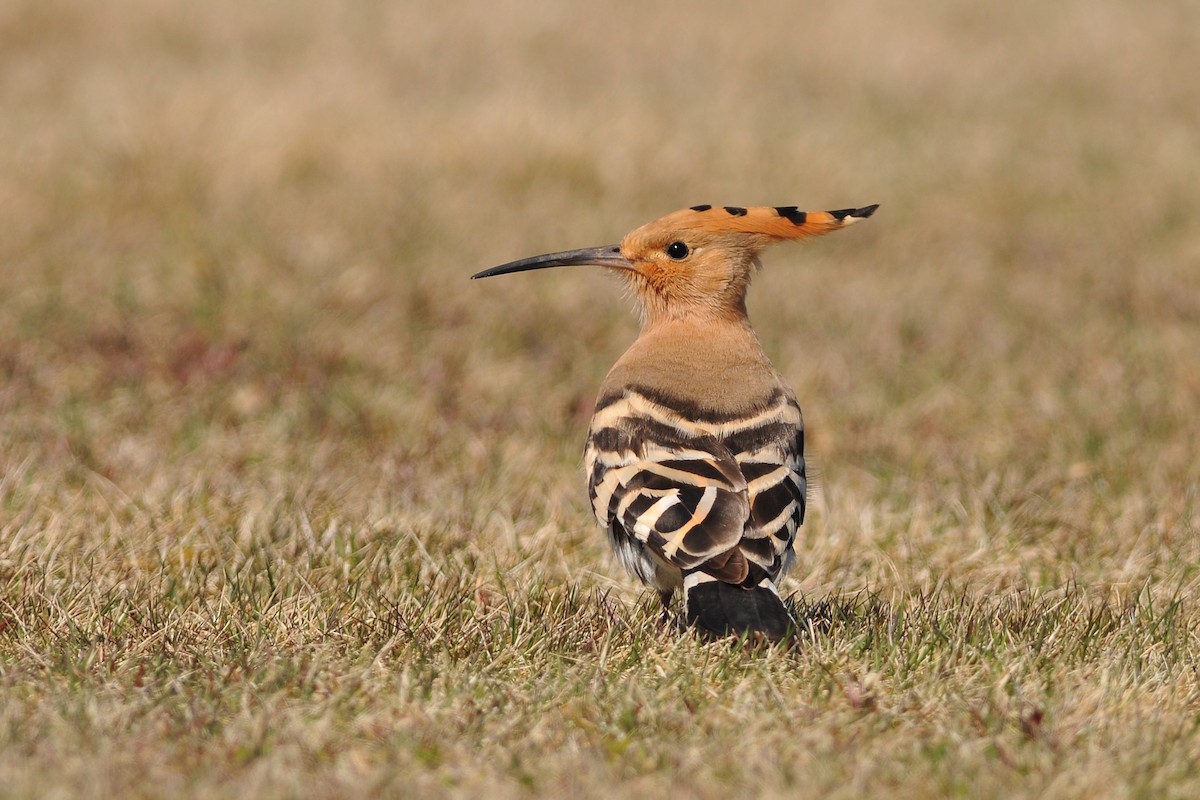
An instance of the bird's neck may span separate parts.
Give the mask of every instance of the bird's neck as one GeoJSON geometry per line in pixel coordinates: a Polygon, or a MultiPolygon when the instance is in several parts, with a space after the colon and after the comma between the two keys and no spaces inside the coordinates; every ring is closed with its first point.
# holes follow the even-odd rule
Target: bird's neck
{"type": "Polygon", "coordinates": [[[751,330],[743,291],[723,293],[708,293],[683,300],[677,297],[669,298],[647,291],[638,291],[638,298],[641,311],[643,334],[653,329],[678,325],[725,326],[735,326],[751,330]]]}
{"type": "Polygon", "coordinates": [[[762,403],[785,387],[767,358],[747,318],[726,315],[694,314],[647,320],[639,337],[614,366],[605,380],[601,395],[640,387],[718,412],[735,412],[762,403]]]}
{"type": "Polygon", "coordinates": [[[663,313],[647,314],[643,321],[639,338],[656,338],[664,341],[697,336],[702,336],[704,341],[724,342],[754,347],[761,350],[757,337],[746,314],[743,304],[742,308],[714,307],[677,308],[663,313]]]}

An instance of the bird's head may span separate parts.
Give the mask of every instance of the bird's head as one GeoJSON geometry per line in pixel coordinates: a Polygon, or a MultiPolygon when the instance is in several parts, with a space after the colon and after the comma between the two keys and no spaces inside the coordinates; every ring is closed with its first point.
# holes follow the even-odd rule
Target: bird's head
{"type": "Polygon", "coordinates": [[[817,236],[839,229],[872,215],[878,205],[832,211],[805,212],[793,207],[717,207],[702,205],[668,214],[629,233],[618,245],[559,252],[518,260],[474,274],[473,279],[520,271],[572,265],[593,265],[618,270],[631,284],[648,321],[694,314],[745,315],[745,292],[762,249],[773,242],[817,236]]]}

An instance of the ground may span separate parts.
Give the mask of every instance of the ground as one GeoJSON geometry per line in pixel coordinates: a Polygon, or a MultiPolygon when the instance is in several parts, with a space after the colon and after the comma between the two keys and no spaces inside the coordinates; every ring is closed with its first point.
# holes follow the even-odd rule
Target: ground
{"type": "Polygon", "coordinates": [[[1200,84],[1200,6],[1185,0],[864,4],[424,2],[288,3],[14,0],[0,9],[0,794],[9,797],[657,796],[1182,798],[1200,795],[1200,84]],[[620,572],[588,510],[579,457],[596,387],[638,325],[615,279],[581,268],[468,282],[475,270],[535,253],[611,243],[644,221],[696,203],[834,208],[881,203],[872,220],[831,237],[768,251],[749,308],[767,350],[802,402],[819,479],[786,590],[806,624],[790,650],[707,643],[660,623],[656,599],[620,572]]]}

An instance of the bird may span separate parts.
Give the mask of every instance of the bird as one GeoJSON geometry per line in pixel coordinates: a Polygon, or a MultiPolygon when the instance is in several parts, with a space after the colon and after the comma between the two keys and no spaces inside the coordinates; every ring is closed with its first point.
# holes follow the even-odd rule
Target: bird
{"type": "Polygon", "coordinates": [[[596,266],[622,275],[636,299],[641,319],[641,333],[603,379],[587,435],[583,463],[591,507],[620,561],[633,576],[658,592],[666,616],[675,591],[682,591],[684,622],[708,638],[741,637],[779,642],[794,635],[798,623],[779,594],[779,583],[795,561],[794,542],[805,515],[808,489],[803,418],[794,393],[770,362],[749,320],[745,300],[751,277],[761,267],[760,254],[771,243],[821,236],[871,217],[879,205],[807,213],[794,206],[765,207],[714,206],[705,204],[673,212],[631,231],[619,244],[551,253],[505,263],[474,274],[473,279],[554,267],[596,266]]]}

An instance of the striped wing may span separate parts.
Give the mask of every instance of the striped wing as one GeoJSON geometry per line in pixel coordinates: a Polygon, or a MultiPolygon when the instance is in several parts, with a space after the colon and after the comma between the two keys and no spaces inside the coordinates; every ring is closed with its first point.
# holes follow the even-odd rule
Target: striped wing
{"type": "Polygon", "coordinates": [[[799,407],[782,391],[764,407],[737,419],[704,420],[672,410],[673,404],[628,388],[619,397],[600,403],[584,455],[590,495],[597,520],[609,531],[621,560],[645,582],[662,589],[670,587],[661,567],[673,573],[698,569],[726,582],[756,585],[765,577],[774,582],[790,565],[794,537],[803,519],[806,488],[803,454],[803,435],[799,407]]]}
{"type": "Polygon", "coordinates": [[[806,507],[807,481],[803,454],[804,440],[803,430],[797,421],[796,425],[784,424],[752,449],[741,452],[736,457],[741,471],[747,482],[750,512],[739,548],[751,564],[751,578],[761,577],[763,573],[773,581],[790,568],[794,553],[792,548],[799,526],[803,523],[806,507]]]}
{"type": "MultiPolygon", "coordinates": [[[[612,534],[618,547],[640,545],[655,562],[685,570],[698,568],[734,583],[745,578],[747,567],[737,548],[750,513],[746,482],[733,455],[712,437],[686,442],[641,439],[635,446],[633,437],[615,430],[591,438],[587,460],[590,466],[589,489],[596,517],[612,534]],[[624,443],[604,440],[623,439],[624,443]]],[[[646,579],[642,569],[633,570],[646,579]]]]}

